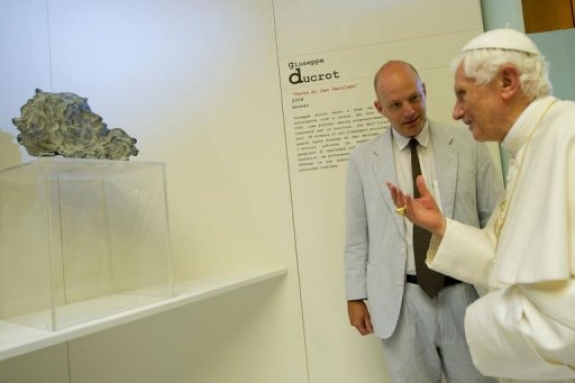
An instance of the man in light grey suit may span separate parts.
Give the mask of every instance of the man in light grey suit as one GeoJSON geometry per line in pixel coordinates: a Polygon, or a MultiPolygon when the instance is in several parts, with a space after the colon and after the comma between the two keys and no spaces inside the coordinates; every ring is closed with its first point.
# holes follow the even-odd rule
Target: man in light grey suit
{"type": "Polygon", "coordinates": [[[494,382],[479,373],[473,365],[465,338],[463,323],[465,308],[479,296],[472,286],[446,276],[438,295],[425,293],[418,284],[414,255],[411,223],[398,214],[386,184],[388,180],[408,191],[413,191],[410,146],[409,141],[413,137],[423,176],[447,216],[467,224],[481,227],[485,225],[503,189],[501,179],[486,146],[473,140],[464,128],[446,126],[429,120],[426,114],[426,89],[417,72],[410,64],[400,61],[390,61],[383,65],[375,76],[374,83],[376,95],[375,107],[393,126],[374,139],[357,147],[350,154],[346,191],[346,242],[345,255],[346,277],[346,296],[350,323],[363,335],[374,333],[382,339],[388,372],[393,382],[438,383],[443,375],[449,383],[494,382]]]}

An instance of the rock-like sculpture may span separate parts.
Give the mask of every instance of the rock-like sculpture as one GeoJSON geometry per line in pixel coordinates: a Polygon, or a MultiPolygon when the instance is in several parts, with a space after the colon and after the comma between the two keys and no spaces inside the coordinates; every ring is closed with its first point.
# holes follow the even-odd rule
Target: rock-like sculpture
{"type": "Polygon", "coordinates": [[[33,156],[61,155],[65,157],[80,158],[90,158],[120,160],[128,160],[130,155],[135,156],[139,153],[134,144],[138,141],[130,136],[121,128],[108,129],[100,116],[91,111],[86,99],[70,92],[56,93],[51,93],[36,89],[34,97],[26,102],[21,108],[21,117],[11,120],[20,133],[17,137],[18,142],[25,147],[28,153],[33,156]]]}

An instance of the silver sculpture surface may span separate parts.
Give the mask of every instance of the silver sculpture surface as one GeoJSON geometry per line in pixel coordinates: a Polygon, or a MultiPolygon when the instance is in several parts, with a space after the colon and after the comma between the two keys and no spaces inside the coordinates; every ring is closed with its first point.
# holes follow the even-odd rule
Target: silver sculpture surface
{"type": "Polygon", "coordinates": [[[120,128],[108,129],[102,118],[91,110],[86,99],[70,92],[52,93],[36,89],[34,97],[26,102],[21,108],[21,117],[11,119],[20,133],[17,137],[17,141],[26,148],[29,155],[36,156],[43,156],[58,155],[74,158],[89,158],[119,160],[128,160],[130,156],[135,156],[139,153],[135,145],[137,141],[120,128]]]}

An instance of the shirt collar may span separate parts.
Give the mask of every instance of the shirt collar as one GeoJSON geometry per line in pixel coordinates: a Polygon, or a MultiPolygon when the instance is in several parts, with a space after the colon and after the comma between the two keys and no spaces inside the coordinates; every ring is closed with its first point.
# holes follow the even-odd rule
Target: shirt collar
{"type": "MultiPolygon", "coordinates": [[[[429,134],[429,123],[427,119],[422,129],[419,134],[415,136],[420,146],[427,147],[429,144],[430,135],[429,134]]],[[[402,150],[408,146],[411,137],[407,137],[403,136],[397,132],[392,128],[392,134],[393,140],[398,149],[402,150]]]]}

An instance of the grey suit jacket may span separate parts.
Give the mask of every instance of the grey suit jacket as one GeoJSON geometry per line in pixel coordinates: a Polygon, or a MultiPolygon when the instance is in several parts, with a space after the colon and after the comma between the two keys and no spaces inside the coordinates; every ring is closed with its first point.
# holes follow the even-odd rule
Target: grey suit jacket
{"type": "MultiPolygon", "coordinates": [[[[403,297],[407,256],[403,218],[397,215],[386,181],[397,182],[392,145],[391,127],[376,138],[357,147],[350,153],[346,189],[346,245],[345,250],[346,300],[367,299],[375,334],[384,339],[392,335],[396,327],[403,297]]],[[[433,149],[443,212],[445,216],[476,227],[484,227],[503,190],[502,181],[486,146],[475,141],[469,131],[462,127],[447,126],[430,121],[430,138],[433,149]]]]}

